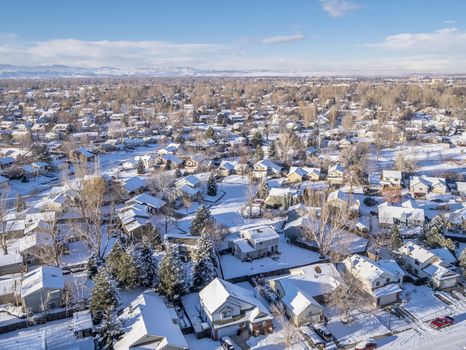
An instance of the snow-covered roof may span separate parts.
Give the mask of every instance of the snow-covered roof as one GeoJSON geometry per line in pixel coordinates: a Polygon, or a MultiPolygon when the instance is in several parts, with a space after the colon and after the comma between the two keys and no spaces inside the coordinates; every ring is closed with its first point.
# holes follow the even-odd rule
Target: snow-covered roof
{"type": "Polygon", "coordinates": [[[142,193],[130,199],[129,202],[135,201],[134,202],[142,204],[158,209],[162,208],[166,203],[166,202],[158,198],[147,193],[142,193]]]}
{"type": "Polygon", "coordinates": [[[123,322],[125,333],[122,337],[114,346],[115,350],[142,349],[146,349],[150,344],[150,349],[158,350],[159,349],[172,348],[189,349],[188,345],[178,325],[175,324],[170,310],[165,304],[162,297],[152,292],[145,292],[138,297],[124,312],[120,317],[123,322]]]}
{"type": "Polygon", "coordinates": [[[22,282],[21,291],[21,297],[25,297],[41,289],[45,289],[54,290],[64,289],[64,283],[63,274],[61,268],[50,266],[43,266],[31,271],[24,275],[22,282]]]}
{"type": "Polygon", "coordinates": [[[241,236],[246,238],[253,242],[255,244],[254,245],[260,242],[263,242],[279,238],[279,236],[274,229],[270,226],[262,226],[260,227],[243,230],[241,232],[241,236]]]}
{"type": "Polygon", "coordinates": [[[401,171],[391,170],[383,170],[382,175],[383,178],[397,179],[401,180],[402,178],[402,173],[401,171]]]}
{"type": "Polygon", "coordinates": [[[126,180],[123,186],[124,189],[128,192],[133,192],[143,187],[147,184],[146,180],[138,176],[134,176],[126,180]]]}
{"type": "Polygon", "coordinates": [[[406,242],[399,250],[401,254],[405,254],[413,259],[417,260],[421,263],[424,263],[436,257],[433,253],[421,246],[413,242],[406,242]]]}
{"type": "Polygon", "coordinates": [[[252,292],[248,290],[236,285],[218,278],[216,278],[208,284],[199,294],[200,298],[208,312],[212,314],[216,311],[231,297],[238,299],[252,306],[256,306],[262,313],[270,314],[267,309],[259,300],[255,298],[252,292]]]}

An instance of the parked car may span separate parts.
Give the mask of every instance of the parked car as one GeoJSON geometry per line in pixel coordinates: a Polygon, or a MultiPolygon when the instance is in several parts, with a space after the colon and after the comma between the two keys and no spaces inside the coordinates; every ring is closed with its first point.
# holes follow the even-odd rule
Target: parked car
{"type": "Polygon", "coordinates": [[[311,327],[307,326],[304,326],[300,328],[301,333],[303,334],[307,341],[311,343],[312,346],[317,348],[320,349],[324,349],[326,344],[325,343],[321,338],[311,327]]]}
{"type": "Polygon", "coordinates": [[[369,340],[362,341],[357,344],[355,348],[355,350],[372,350],[377,348],[377,345],[374,339],[367,339],[369,340]]]}
{"type": "Polygon", "coordinates": [[[454,324],[454,320],[452,317],[448,316],[443,316],[445,317],[438,317],[434,319],[430,322],[430,326],[435,329],[442,329],[442,328],[450,326],[454,324]]]}
{"type": "Polygon", "coordinates": [[[228,350],[234,350],[236,349],[234,344],[231,338],[227,336],[221,338],[221,344],[223,349],[228,350]]]}
{"type": "Polygon", "coordinates": [[[315,324],[314,327],[315,330],[322,338],[324,340],[327,342],[331,342],[333,340],[333,336],[324,324],[315,324]]]}

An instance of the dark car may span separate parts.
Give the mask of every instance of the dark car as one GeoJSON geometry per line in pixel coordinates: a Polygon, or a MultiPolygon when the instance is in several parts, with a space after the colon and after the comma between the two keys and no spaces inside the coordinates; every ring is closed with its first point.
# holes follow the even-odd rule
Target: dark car
{"type": "Polygon", "coordinates": [[[235,347],[233,342],[231,338],[227,336],[221,338],[221,344],[223,349],[228,350],[235,350],[235,347]]]}
{"type": "Polygon", "coordinates": [[[443,316],[445,317],[438,317],[434,319],[430,322],[430,326],[435,329],[441,329],[450,326],[454,324],[454,320],[452,317],[448,316],[443,316]]]}
{"type": "Polygon", "coordinates": [[[325,325],[321,324],[317,324],[313,326],[315,330],[322,338],[324,340],[327,342],[329,342],[333,340],[333,336],[332,335],[325,325]]]}
{"type": "Polygon", "coordinates": [[[355,348],[355,350],[373,350],[377,348],[377,345],[374,339],[368,339],[357,344],[355,348]]]}

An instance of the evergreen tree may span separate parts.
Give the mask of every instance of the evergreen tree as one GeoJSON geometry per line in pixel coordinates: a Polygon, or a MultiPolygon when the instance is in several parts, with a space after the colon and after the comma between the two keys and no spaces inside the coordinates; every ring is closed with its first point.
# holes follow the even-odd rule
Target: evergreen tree
{"type": "Polygon", "coordinates": [[[211,127],[209,127],[206,132],[205,134],[206,138],[210,139],[214,139],[215,133],[213,128],[211,127]]]}
{"type": "Polygon", "coordinates": [[[103,314],[103,318],[101,323],[97,330],[97,338],[96,336],[97,344],[97,348],[103,350],[113,350],[114,341],[119,338],[123,333],[122,326],[118,318],[116,317],[111,309],[106,309],[103,314]]]}
{"type": "Polygon", "coordinates": [[[30,152],[31,150],[31,158],[35,161],[39,161],[49,163],[51,162],[51,157],[48,148],[46,144],[40,144],[36,143],[31,146],[30,152]]]}
{"type": "Polygon", "coordinates": [[[139,158],[137,165],[137,174],[144,174],[145,172],[145,168],[144,163],[141,158],[140,160],[139,158]]]}
{"type": "Polygon", "coordinates": [[[256,161],[259,161],[263,159],[264,157],[264,152],[261,146],[259,145],[258,144],[256,148],[255,155],[256,161]]]}
{"type": "Polygon", "coordinates": [[[111,278],[106,271],[101,269],[96,275],[94,279],[94,286],[92,290],[90,305],[90,309],[94,316],[97,317],[99,313],[102,313],[109,309],[112,310],[117,304],[117,300],[118,296],[117,291],[115,284],[111,278]]]}
{"type": "Polygon", "coordinates": [[[463,270],[463,274],[466,278],[466,248],[464,249],[463,249],[459,257],[459,265],[463,270]]]}
{"type": "Polygon", "coordinates": [[[403,241],[399,230],[397,226],[396,225],[392,227],[390,238],[391,239],[392,249],[395,250],[399,249],[403,244],[403,241]]]}
{"type": "Polygon", "coordinates": [[[133,258],[138,269],[139,273],[140,284],[146,287],[155,287],[157,280],[158,271],[157,268],[157,263],[153,256],[153,252],[154,253],[149,244],[140,243],[135,245],[131,247],[131,254],[133,258]]]}
{"type": "Polygon", "coordinates": [[[106,259],[106,265],[110,274],[115,278],[118,283],[119,287],[126,288],[133,288],[139,285],[139,272],[133,257],[124,250],[119,242],[116,242],[112,248],[106,259]]]}
{"type": "Polygon", "coordinates": [[[212,173],[209,177],[207,184],[207,194],[210,196],[216,196],[217,194],[218,186],[214,175],[212,173]]]}
{"type": "Polygon", "coordinates": [[[184,265],[181,259],[179,249],[177,245],[169,245],[166,253],[159,265],[159,283],[158,287],[160,292],[168,297],[169,301],[178,300],[181,295],[185,294],[188,289],[188,283],[184,265]]]}
{"type": "Polygon", "coordinates": [[[196,250],[193,257],[194,264],[193,265],[193,284],[197,287],[203,286],[207,284],[214,279],[217,275],[217,261],[214,247],[214,243],[212,237],[210,233],[204,230],[198,240],[196,250]]]}
{"type": "Polygon", "coordinates": [[[261,146],[263,141],[262,134],[259,132],[255,132],[252,138],[251,139],[251,145],[255,147],[260,146],[261,146]]]}
{"type": "Polygon", "coordinates": [[[431,224],[426,230],[424,236],[425,243],[432,248],[444,247],[448,249],[453,252],[457,249],[454,243],[450,238],[446,238],[442,233],[440,228],[438,228],[435,224],[431,224]]]}
{"type": "Polygon", "coordinates": [[[212,224],[214,220],[211,215],[209,209],[203,205],[197,210],[197,211],[195,216],[191,223],[190,231],[191,235],[199,236],[205,228],[212,224]]]}
{"type": "Polygon", "coordinates": [[[277,151],[275,141],[271,141],[270,145],[269,146],[268,153],[268,157],[271,159],[275,159],[277,156],[277,151]]]}
{"type": "Polygon", "coordinates": [[[99,269],[103,262],[100,258],[97,258],[95,254],[92,254],[90,258],[88,260],[86,266],[86,270],[89,278],[92,279],[97,273],[99,269]]]}
{"type": "Polygon", "coordinates": [[[269,189],[267,183],[265,179],[263,179],[260,183],[259,188],[257,194],[257,195],[259,199],[263,199],[267,198],[269,191],[269,189]]]}

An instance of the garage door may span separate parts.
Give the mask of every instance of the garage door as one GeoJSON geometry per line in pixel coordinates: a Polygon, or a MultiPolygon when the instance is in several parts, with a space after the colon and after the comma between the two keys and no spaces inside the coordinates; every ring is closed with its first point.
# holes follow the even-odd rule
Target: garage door
{"type": "Polygon", "coordinates": [[[217,329],[217,338],[219,339],[224,336],[229,336],[236,335],[236,333],[239,328],[237,324],[236,325],[228,326],[223,327],[219,329],[217,329]]]}

